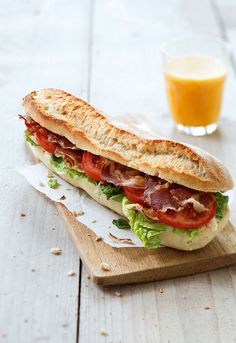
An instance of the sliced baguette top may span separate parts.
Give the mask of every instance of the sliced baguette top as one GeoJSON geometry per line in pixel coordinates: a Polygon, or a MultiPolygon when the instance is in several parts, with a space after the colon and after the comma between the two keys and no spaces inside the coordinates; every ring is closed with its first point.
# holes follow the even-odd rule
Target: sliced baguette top
{"type": "Polygon", "coordinates": [[[177,183],[193,189],[209,192],[225,191],[233,187],[233,181],[227,169],[216,159],[208,153],[196,147],[165,139],[148,139],[115,126],[108,121],[105,116],[99,113],[90,105],[84,101],[72,95],[61,90],[53,89],[44,89],[39,91],[35,91],[27,95],[23,100],[23,105],[27,114],[42,126],[53,132],[65,137],[79,148],[107,158],[148,174],[158,176],[168,181],[177,183]]]}

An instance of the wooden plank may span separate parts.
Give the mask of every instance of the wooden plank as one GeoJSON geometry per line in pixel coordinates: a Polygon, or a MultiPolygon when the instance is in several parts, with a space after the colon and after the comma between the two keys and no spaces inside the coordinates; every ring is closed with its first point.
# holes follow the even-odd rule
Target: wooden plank
{"type": "Polygon", "coordinates": [[[23,144],[22,125],[17,118],[17,114],[22,112],[21,99],[28,92],[38,88],[51,86],[64,88],[80,94],[82,98],[86,96],[87,73],[87,54],[89,1],[79,2],[73,0],[68,3],[60,0],[50,2],[44,1],[36,2],[30,1],[10,2],[2,3],[0,10],[1,19],[0,38],[1,47],[0,62],[0,84],[1,124],[0,128],[1,144],[1,164],[0,169],[2,190],[0,212],[1,219],[0,260],[1,279],[0,290],[0,341],[9,342],[71,342],[76,341],[77,325],[79,271],[79,259],[68,234],[53,205],[31,188],[17,172],[17,168],[24,164],[29,158],[23,144]],[[50,254],[50,249],[56,246],[62,248],[62,255],[57,256],[50,254]],[[67,276],[68,270],[74,270],[77,274],[73,277],[67,276]],[[20,216],[21,212],[26,213],[25,217],[20,216]]]}
{"type": "Polygon", "coordinates": [[[137,283],[168,279],[176,277],[190,275],[205,271],[209,271],[236,263],[236,233],[230,222],[227,226],[209,245],[202,249],[191,252],[178,251],[174,249],[166,248],[154,249],[150,250],[145,248],[124,248],[122,249],[114,248],[101,241],[96,241],[96,235],[84,225],[78,222],[72,214],[62,205],[56,203],[59,212],[65,222],[77,249],[89,275],[96,283],[104,285],[113,285],[137,283]],[[102,270],[101,265],[102,261],[108,263],[110,271],[102,270]]]}
{"type": "MultiPolygon", "coordinates": [[[[161,55],[159,49],[161,43],[174,36],[189,33],[220,35],[221,31],[212,8],[210,1],[183,1],[177,0],[169,2],[157,1],[149,1],[148,4],[141,1],[104,1],[95,2],[93,34],[92,40],[93,46],[90,100],[96,107],[114,116],[125,115],[128,120],[131,112],[135,120],[145,128],[143,119],[155,130],[166,136],[201,146],[221,159],[231,170],[235,179],[236,173],[234,162],[235,129],[234,105],[236,100],[234,92],[235,78],[230,69],[224,104],[221,129],[210,137],[200,138],[193,138],[180,134],[174,129],[167,106],[162,71],[161,55]]],[[[131,343],[158,342],[233,342],[236,338],[235,330],[228,329],[234,318],[236,301],[234,293],[236,282],[236,274],[232,268],[188,277],[139,285],[112,287],[105,290],[86,279],[86,272],[82,272],[82,283],[80,313],[80,342],[127,342],[131,343]],[[105,328],[110,334],[106,337],[101,337],[100,328],[105,328]],[[229,290],[227,303],[224,307],[225,295],[229,290]],[[121,297],[115,296],[115,291],[121,292],[121,297]],[[159,288],[164,288],[164,293],[160,293],[159,288]],[[210,310],[204,310],[207,305],[210,310]]],[[[235,7],[231,5],[231,19],[235,7]]],[[[233,212],[234,224],[236,217],[233,212]]]]}

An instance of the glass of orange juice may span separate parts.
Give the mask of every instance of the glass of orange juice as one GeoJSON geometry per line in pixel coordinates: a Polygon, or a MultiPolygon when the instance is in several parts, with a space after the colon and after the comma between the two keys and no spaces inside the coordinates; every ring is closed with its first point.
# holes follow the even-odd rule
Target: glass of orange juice
{"type": "Polygon", "coordinates": [[[179,130],[191,135],[198,136],[212,133],[216,130],[219,121],[224,85],[227,73],[228,56],[229,56],[227,43],[218,38],[195,36],[191,36],[179,39],[176,39],[162,45],[162,50],[164,65],[164,69],[168,100],[172,116],[179,130]]]}

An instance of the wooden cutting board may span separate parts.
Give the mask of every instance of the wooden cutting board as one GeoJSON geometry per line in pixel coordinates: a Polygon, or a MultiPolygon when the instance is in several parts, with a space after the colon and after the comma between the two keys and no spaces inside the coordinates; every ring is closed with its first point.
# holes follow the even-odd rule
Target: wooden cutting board
{"type": "Polygon", "coordinates": [[[160,280],[189,275],[202,272],[213,270],[236,263],[236,231],[229,222],[227,226],[207,247],[191,252],[186,252],[168,248],[163,248],[150,250],[145,248],[114,248],[101,241],[96,241],[96,235],[84,225],[78,222],[75,218],[63,205],[56,203],[56,207],[63,218],[70,233],[76,247],[89,275],[97,284],[110,285],[127,284],[160,280]],[[106,271],[101,268],[101,262],[109,263],[110,271],[106,271]]]}

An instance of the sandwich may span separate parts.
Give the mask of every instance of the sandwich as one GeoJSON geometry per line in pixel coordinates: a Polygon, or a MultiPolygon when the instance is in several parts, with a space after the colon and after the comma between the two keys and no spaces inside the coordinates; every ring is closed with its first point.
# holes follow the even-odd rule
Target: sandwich
{"type": "Polygon", "coordinates": [[[71,184],[85,191],[98,202],[119,214],[121,218],[113,221],[119,228],[131,229],[138,237],[146,248],[157,248],[161,245],[182,250],[192,250],[202,248],[212,240],[226,225],[229,219],[228,196],[222,194],[233,187],[233,182],[229,172],[222,163],[208,153],[196,147],[163,138],[149,139],[132,131],[127,131],[115,126],[104,116],[83,100],[61,90],[53,89],[45,89],[28,94],[23,100],[23,104],[26,114],[20,117],[24,120],[26,128],[25,133],[26,140],[36,158],[41,161],[52,171],[71,184]]]}

